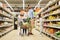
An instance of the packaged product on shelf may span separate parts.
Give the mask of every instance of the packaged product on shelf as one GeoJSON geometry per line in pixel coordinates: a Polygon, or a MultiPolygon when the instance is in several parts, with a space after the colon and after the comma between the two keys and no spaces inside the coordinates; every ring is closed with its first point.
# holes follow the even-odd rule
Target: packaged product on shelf
{"type": "Polygon", "coordinates": [[[48,13],[44,14],[46,15],[50,14],[48,13]]]}
{"type": "Polygon", "coordinates": [[[0,1],[0,6],[2,6],[2,3],[0,1]]]}
{"type": "Polygon", "coordinates": [[[4,25],[8,24],[8,22],[4,22],[4,25]]]}
{"type": "Polygon", "coordinates": [[[52,26],[53,24],[54,23],[50,22],[49,25],[52,26]]]}
{"type": "Polygon", "coordinates": [[[7,30],[3,29],[0,29],[0,33],[2,33],[7,30]]]}
{"type": "Polygon", "coordinates": [[[7,13],[6,15],[10,17],[11,17],[11,15],[7,13]]]}
{"type": "Polygon", "coordinates": [[[45,26],[49,25],[49,24],[44,22],[43,26],[45,26]]]}
{"type": "Polygon", "coordinates": [[[56,6],[54,5],[50,8],[54,8],[56,6]]]}
{"type": "Polygon", "coordinates": [[[0,26],[4,25],[2,24],[4,23],[0,23],[0,26]]]}
{"type": "Polygon", "coordinates": [[[43,31],[46,32],[47,28],[45,27],[44,26],[43,31]]]}
{"type": "Polygon", "coordinates": [[[57,27],[60,27],[60,22],[57,22],[57,27]]]}
{"type": "Polygon", "coordinates": [[[0,24],[1,26],[1,21],[0,24]]]}
{"type": "Polygon", "coordinates": [[[49,13],[52,14],[54,12],[52,11],[49,13]]]}
{"type": "Polygon", "coordinates": [[[48,16],[50,17],[47,19],[51,20],[52,18],[52,16],[48,16]]]}
{"type": "Polygon", "coordinates": [[[9,18],[4,18],[7,20],[9,20],[9,18]]]}
{"type": "Polygon", "coordinates": [[[53,14],[56,13],[60,12],[60,9],[58,9],[54,11],[53,14]]]}
{"type": "Polygon", "coordinates": [[[4,19],[2,18],[4,17],[0,17],[0,20],[4,19]]]}
{"type": "Polygon", "coordinates": [[[52,26],[57,27],[57,24],[53,24],[52,26]]]}
{"type": "Polygon", "coordinates": [[[49,18],[47,19],[52,20],[56,18],[53,16],[49,16],[49,18]]]}
{"type": "Polygon", "coordinates": [[[3,8],[6,8],[7,6],[4,2],[2,5],[3,8]]]}
{"type": "Polygon", "coordinates": [[[3,17],[3,20],[5,20],[5,17],[3,17]]]}
{"type": "Polygon", "coordinates": [[[4,12],[3,10],[3,14],[6,14],[5,10],[4,12]]]}
{"type": "Polygon", "coordinates": [[[46,28],[46,32],[48,33],[49,28],[46,28]]]}
{"type": "Polygon", "coordinates": [[[56,23],[60,25],[60,22],[58,22],[56,23]]]}
{"type": "Polygon", "coordinates": [[[2,10],[0,10],[0,13],[2,13],[2,10]]]}
{"type": "Polygon", "coordinates": [[[55,29],[50,28],[48,31],[49,34],[54,34],[55,33],[55,29]]]}
{"type": "Polygon", "coordinates": [[[55,36],[59,38],[60,38],[60,31],[59,31],[55,33],[55,36]]]}
{"type": "Polygon", "coordinates": [[[12,11],[8,8],[5,8],[10,12],[12,11]]]}

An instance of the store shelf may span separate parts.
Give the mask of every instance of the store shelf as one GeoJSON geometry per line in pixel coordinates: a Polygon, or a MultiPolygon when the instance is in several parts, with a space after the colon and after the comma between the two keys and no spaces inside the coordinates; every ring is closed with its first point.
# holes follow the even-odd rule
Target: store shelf
{"type": "Polygon", "coordinates": [[[11,15],[13,14],[6,9],[0,6],[0,8],[11,15]]]}
{"type": "Polygon", "coordinates": [[[48,5],[45,6],[43,10],[42,8],[42,11],[39,13],[41,13],[48,8],[58,2],[60,0],[57,0],[53,2],[48,5]]]}
{"type": "Polygon", "coordinates": [[[48,22],[55,21],[60,21],[60,19],[54,19],[52,20],[44,20],[44,22],[48,22]]]}
{"type": "Polygon", "coordinates": [[[5,14],[0,13],[0,16],[6,17],[11,19],[13,18],[5,14]]]}
{"type": "Polygon", "coordinates": [[[4,27],[8,27],[13,25],[11,24],[6,25],[8,24],[0,26],[0,28],[4,27]]]}
{"type": "Polygon", "coordinates": [[[45,25],[44,26],[48,28],[53,28],[60,29],[60,27],[55,26],[45,25]]]}
{"type": "Polygon", "coordinates": [[[7,22],[14,22],[11,20],[0,20],[0,21],[7,22]]]}
{"type": "Polygon", "coordinates": [[[60,8],[60,5],[58,5],[53,8],[49,9],[42,13],[44,14],[56,9],[60,8]]]}
{"type": "Polygon", "coordinates": [[[60,14],[60,11],[55,12],[57,13],[54,12],[54,13],[43,16],[42,18],[45,18],[49,16],[60,14]]]}
{"type": "Polygon", "coordinates": [[[2,33],[0,33],[0,37],[4,35],[13,30],[13,27],[9,27],[11,28],[7,28],[6,31],[5,31],[2,33]]]}
{"type": "Polygon", "coordinates": [[[56,40],[60,40],[60,38],[55,37],[53,34],[50,34],[43,31],[43,33],[47,35],[48,36],[55,38],[56,40]]]}

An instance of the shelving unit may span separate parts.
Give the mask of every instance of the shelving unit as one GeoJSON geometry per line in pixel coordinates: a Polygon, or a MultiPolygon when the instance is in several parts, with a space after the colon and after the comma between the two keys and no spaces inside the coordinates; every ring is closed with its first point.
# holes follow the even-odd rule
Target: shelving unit
{"type": "Polygon", "coordinates": [[[14,24],[14,19],[13,15],[11,11],[7,10],[8,9],[1,6],[0,7],[0,37],[4,35],[13,30],[14,24]],[[2,11],[2,12],[1,13],[1,11],[2,11]]]}
{"type": "Polygon", "coordinates": [[[13,18],[5,14],[0,13],[0,16],[5,17],[12,19],[13,18]]]}
{"type": "Polygon", "coordinates": [[[8,24],[10,25],[4,25],[0,26],[0,28],[12,26],[12,24],[8,24]]]}
{"type": "Polygon", "coordinates": [[[13,15],[11,12],[4,8],[0,6],[0,10],[1,9],[11,15],[13,15]]]}
{"type": "Polygon", "coordinates": [[[60,27],[53,26],[45,25],[44,24],[45,27],[50,28],[60,29],[60,27]]]}
{"type": "Polygon", "coordinates": [[[56,12],[56,13],[49,14],[42,17],[43,18],[54,15],[60,14],[60,12],[56,12]]]}
{"type": "Polygon", "coordinates": [[[53,20],[44,20],[44,22],[48,22],[55,21],[60,21],[60,19],[55,19],[53,20]]]}
{"type": "Polygon", "coordinates": [[[53,34],[49,34],[49,33],[43,31],[43,33],[57,40],[60,40],[60,38],[55,37],[53,34]]]}
{"type": "Polygon", "coordinates": [[[43,14],[48,13],[51,11],[55,10],[59,8],[60,8],[60,5],[58,5],[53,8],[51,8],[47,10],[44,12],[43,13],[43,14]]]}
{"type": "Polygon", "coordinates": [[[44,12],[46,9],[58,2],[60,0],[55,0],[57,1],[52,1],[52,3],[48,3],[41,11],[40,13],[44,12]]]}
{"type": "Polygon", "coordinates": [[[49,1],[52,3],[48,3],[44,8],[45,9],[41,9],[40,14],[41,14],[43,19],[44,19],[43,24],[43,33],[50,37],[54,38],[56,40],[60,40],[60,36],[58,34],[56,37],[55,33],[56,35],[56,32],[60,31],[60,7],[59,0],[54,0],[56,1],[49,1]],[[58,36],[59,36],[59,37],[58,38],[58,36]]]}
{"type": "Polygon", "coordinates": [[[11,28],[7,28],[6,31],[5,31],[2,33],[0,33],[0,37],[3,36],[9,32],[13,30],[13,27],[9,27],[11,28]]]}

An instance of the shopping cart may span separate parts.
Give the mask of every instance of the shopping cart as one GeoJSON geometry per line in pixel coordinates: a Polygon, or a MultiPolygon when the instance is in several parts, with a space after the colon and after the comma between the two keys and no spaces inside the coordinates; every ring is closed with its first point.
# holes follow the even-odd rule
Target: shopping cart
{"type": "Polygon", "coordinates": [[[29,31],[29,24],[27,20],[28,19],[22,19],[24,20],[19,23],[20,27],[20,33],[18,34],[23,35],[21,32],[22,32],[22,29],[24,29],[28,30],[27,35],[29,31]]]}

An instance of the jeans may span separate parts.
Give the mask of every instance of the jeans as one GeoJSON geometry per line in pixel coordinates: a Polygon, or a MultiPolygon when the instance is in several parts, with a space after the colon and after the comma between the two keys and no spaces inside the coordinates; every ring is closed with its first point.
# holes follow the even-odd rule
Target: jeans
{"type": "Polygon", "coordinates": [[[28,29],[23,29],[23,34],[25,32],[26,35],[27,30],[28,29]]]}

